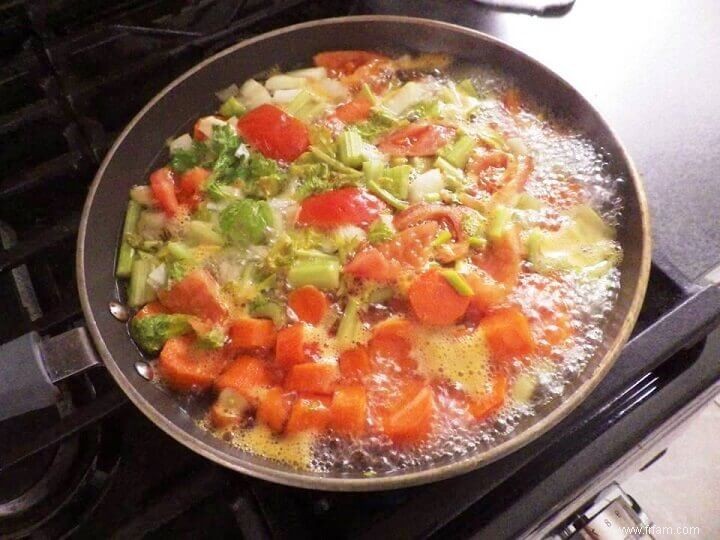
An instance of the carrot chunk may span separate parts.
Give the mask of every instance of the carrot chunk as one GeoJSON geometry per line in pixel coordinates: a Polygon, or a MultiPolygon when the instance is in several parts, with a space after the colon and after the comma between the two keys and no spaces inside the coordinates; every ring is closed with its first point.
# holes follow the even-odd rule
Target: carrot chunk
{"type": "Polygon", "coordinates": [[[212,276],[205,269],[196,269],[189,273],[168,291],[159,290],[160,302],[171,312],[193,315],[216,322],[224,318],[227,314],[227,310],[221,298],[219,286],[212,276]]]}
{"type": "Polygon", "coordinates": [[[215,382],[215,387],[220,391],[226,388],[231,388],[244,397],[253,405],[257,405],[260,396],[264,394],[265,389],[272,385],[272,378],[266,367],[265,363],[261,360],[250,356],[239,356],[222,372],[215,382]]]}
{"type": "Polygon", "coordinates": [[[292,434],[309,430],[324,431],[327,427],[330,421],[329,399],[320,397],[300,397],[293,404],[285,430],[286,434],[292,434]]]}
{"type": "Polygon", "coordinates": [[[166,384],[177,391],[185,392],[205,390],[211,386],[227,363],[227,357],[223,349],[208,350],[195,346],[195,338],[191,336],[182,336],[168,339],[161,351],[158,366],[161,377],[166,384]]]}
{"type": "Polygon", "coordinates": [[[265,349],[270,349],[275,345],[276,333],[274,324],[271,320],[265,319],[244,318],[234,321],[229,328],[229,333],[231,340],[231,345],[233,349],[242,350],[265,349]]]}
{"type": "Polygon", "coordinates": [[[342,377],[348,380],[354,380],[370,373],[371,369],[370,357],[367,349],[363,346],[357,346],[357,347],[345,350],[340,354],[339,361],[339,367],[342,377]]]}
{"type": "Polygon", "coordinates": [[[282,388],[276,386],[271,388],[261,397],[259,406],[257,412],[257,419],[270,427],[270,429],[277,433],[282,432],[287,421],[291,410],[294,398],[292,394],[285,393],[282,388]]]}
{"type": "Polygon", "coordinates": [[[297,364],[292,366],[285,379],[284,385],[287,390],[301,392],[319,394],[332,394],[340,375],[338,368],[333,364],[317,363],[309,362],[307,363],[297,364]]]}
{"type": "Polygon", "coordinates": [[[140,319],[146,316],[153,315],[168,313],[167,312],[163,305],[156,301],[154,301],[147,304],[142,308],[135,314],[134,318],[140,319]]]}
{"type": "Polygon", "coordinates": [[[311,324],[318,324],[324,317],[328,309],[328,302],[326,296],[316,287],[312,285],[307,285],[292,291],[288,297],[288,305],[293,310],[300,320],[304,321],[311,324]]]}
{"type": "Polygon", "coordinates": [[[372,357],[377,359],[394,361],[400,369],[409,370],[417,367],[416,362],[409,356],[412,348],[412,326],[409,320],[398,317],[393,317],[377,324],[373,329],[371,338],[369,342],[369,349],[372,357]]]}
{"type": "Polygon", "coordinates": [[[366,424],[366,420],[367,398],[365,389],[359,385],[354,385],[337,389],[333,396],[330,408],[331,415],[330,426],[338,432],[351,435],[361,435],[365,432],[366,424]]]}
{"type": "Polygon", "coordinates": [[[422,441],[429,433],[434,409],[434,398],[431,388],[424,387],[411,399],[403,403],[388,416],[383,423],[383,430],[395,443],[409,443],[422,441]]]}
{"type": "Polygon", "coordinates": [[[304,350],[304,329],[301,323],[281,329],[277,334],[275,356],[276,361],[283,367],[288,368],[295,364],[299,364],[305,362],[306,358],[304,350]]]}
{"type": "Polygon", "coordinates": [[[502,361],[524,356],[534,351],[534,342],[528,320],[518,307],[513,306],[495,311],[486,316],[480,324],[493,357],[497,360],[502,361]]]}
{"type": "Polygon", "coordinates": [[[469,411],[476,419],[481,420],[487,418],[499,410],[506,401],[508,383],[506,374],[498,374],[495,379],[492,391],[480,398],[471,401],[469,405],[469,411]]]}
{"type": "Polygon", "coordinates": [[[439,326],[453,324],[464,315],[470,302],[469,297],[461,296],[448,282],[441,274],[432,270],[421,275],[412,282],[408,292],[409,301],[417,317],[423,324],[439,326]]]}

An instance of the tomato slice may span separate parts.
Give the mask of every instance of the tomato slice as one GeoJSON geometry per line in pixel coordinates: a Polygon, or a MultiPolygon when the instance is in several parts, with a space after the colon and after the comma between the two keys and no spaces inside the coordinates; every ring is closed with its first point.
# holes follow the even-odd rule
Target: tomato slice
{"type": "Polygon", "coordinates": [[[179,202],[189,206],[192,211],[198,206],[201,200],[201,191],[203,186],[211,173],[209,170],[199,167],[195,167],[183,173],[180,177],[176,196],[179,202]]]}
{"type": "Polygon", "coordinates": [[[344,123],[349,124],[361,121],[367,119],[370,115],[372,104],[369,100],[362,97],[359,97],[336,108],[333,114],[333,117],[338,119],[344,123]]]}
{"type": "Polygon", "coordinates": [[[150,175],[150,186],[155,200],[168,217],[173,217],[179,209],[179,203],[175,191],[175,183],[174,172],[167,166],[157,170],[150,175]]]}
{"type": "Polygon", "coordinates": [[[371,51],[353,50],[340,50],[338,51],[329,51],[316,54],[313,58],[315,65],[324,67],[333,74],[338,74],[349,75],[356,71],[359,67],[368,63],[374,60],[390,60],[385,56],[371,51]]]}
{"type": "Polygon", "coordinates": [[[384,153],[395,156],[427,156],[436,154],[439,149],[451,141],[455,135],[455,129],[447,126],[428,124],[412,124],[386,135],[379,143],[378,148],[384,153]]]}
{"type": "Polygon", "coordinates": [[[289,162],[293,161],[306,151],[310,143],[307,129],[303,123],[273,105],[265,104],[252,110],[238,120],[237,129],[240,135],[253,147],[265,156],[270,158],[289,162]]]}
{"type": "Polygon", "coordinates": [[[353,225],[364,227],[373,222],[386,207],[384,203],[366,191],[358,188],[348,187],[323,193],[307,198],[301,203],[297,218],[297,224],[313,226],[323,229],[329,229],[344,225],[353,225]]]}

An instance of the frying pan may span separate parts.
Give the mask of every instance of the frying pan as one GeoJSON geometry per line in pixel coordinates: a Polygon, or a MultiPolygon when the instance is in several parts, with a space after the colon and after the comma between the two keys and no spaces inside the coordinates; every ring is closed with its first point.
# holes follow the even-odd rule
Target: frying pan
{"type": "Polygon", "coordinates": [[[389,489],[435,481],[481,467],[516,450],[550,429],[585,399],[613,365],[636,320],[647,283],[650,264],[650,240],[648,210],[640,179],[620,142],[594,108],[566,82],[538,62],[497,39],[466,28],[425,19],[388,16],[360,16],[313,21],[278,30],[239,43],[202,62],[167,86],[130,122],[109,151],[92,184],[82,216],[77,248],[77,274],[80,297],[90,335],[102,362],[133,403],[154,423],[188,448],[220,464],[249,475],[284,484],[315,489],[356,491],[389,489]],[[357,475],[300,471],[232,447],[198,427],[173,396],[143,379],[134,366],[142,358],[123,325],[111,314],[108,303],[122,299],[123,292],[113,276],[118,241],[123,222],[128,191],[133,184],[144,183],[150,171],[165,162],[167,138],[187,131],[197,116],[216,109],[215,91],[246,79],[276,64],[285,69],[307,65],[315,52],[334,49],[358,49],[411,52],[445,52],[463,61],[492,66],[515,78],[521,88],[586,135],[606,153],[611,175],[625,179],[620,188],[625,204],[618,237],[624,251],[620,292],[615,307],[604,322],[605,339],[580,376],[568,386],[564,396],[540,408],[534,417],[522,420],[514,431],[494,445],[463,457],[436,462],[430,467],[368,477],[357,475]]]}

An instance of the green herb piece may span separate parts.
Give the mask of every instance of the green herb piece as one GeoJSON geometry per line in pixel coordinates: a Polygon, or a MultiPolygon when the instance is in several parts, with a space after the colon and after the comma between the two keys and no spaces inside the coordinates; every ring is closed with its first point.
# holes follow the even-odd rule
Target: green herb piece
{"type": "Polygon", "coordinates": [[[209,331],[202,334],[198,334],[197,338],[197,343],[200,347],[208,349],[217,349],[222,347],[226,342],[228,338],[222,328],[214,327],[209,331]]]}
{"type": "Polygon", "coordinates": [[[462,276],[455,270],[448,269],[440,272],[441,274],[459,295],[464,296],[471,296],[475,293],[472,288],[462,276]]]}
{"type": "Polygon", "coordinates": [[[273,225],[273,217],[271,209],[267,202],[248,199],[243,199],[229,205],[220,213],[219,222],[222,233],[232,242],[239,245],[260,244],[267,242],[268,230],[273,225]]]}
{"type": "Polygon", "coordinates": [[[193,141],[191,148],[186,150],[177,150],[172,153],[170,161],[170,165],[172,169],[179,173],[183,173],[190,169],[200,165],[203,162],[206,150],[205,144],[193,141]]]}

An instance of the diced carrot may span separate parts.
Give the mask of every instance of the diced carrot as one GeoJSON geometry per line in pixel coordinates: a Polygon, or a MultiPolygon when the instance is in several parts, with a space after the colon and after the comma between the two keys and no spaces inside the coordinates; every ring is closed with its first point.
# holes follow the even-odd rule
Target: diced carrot
{"type": "Polygon", "coordinates": [[[329,398],[325,397],[312,396],[312,397],[303,396],[298,398],[293,404],[285,430],[286,434],[293,434],[308,430],[319,431],[324,431],[327,427],[330,421],[330,402],[329,398]]]}
{"type": "Polygon", "coordinates": [[[424,324],[440,326],[453,324],[463,316],[470,302],[469,297],[460,295],[439,272],[431,270],[416,278],[410,286],[408,293],[409,301],[417,318],[424,324]]]}
{"type": "Polygon", "coordinates": [[[384,419],[382,429],[394,442],[403,443],[419,442],[427,436],[431,428],[431,424],[434,408],[434,399],[432,389],[424,387],[411,399],[403,403],[384,419]]]}
{"type": "Polygon", "coordinates": [[[364,387],[356,385],[339,388],[335,391],[330,408],[331,414],[330,426],[338,432],[351,435],[361,435],[365,432],[366,426],[366,421],[367,399],[364,387]]]}
{"type": "Polygon", "coordinates": [[[237,320],[232,323],[229,329],[229,333],[231,340],[231,348],[238,350],[269,349],[275,345],[276,335],[277,335],[273,321],[266,319],[243,318],[237,320]]]}
{"type": "Polygon", "coordinates": [[[480,324],[493,357],[497,360],[501,361],[524,356],[533,352],[534,348],[534,342],[528,320],[518,307],[514,306],[496,310],[485,317],[480,324]]]}
{"type": "Polygon", "coordinates": [[[369,342],[369,348],[371,355],[376,361],[391,360],[401,369],[406,370],[411,370],[417,367],[416,362],[409,356],[412,348],[412,326],[409,320],[398,317],[393,317],[377,324],[373,329],[371,338],[369,342]]]}
{"type": "Polygon", "coordinates": [[[147,304],[142,308],[135,314],[134,318],[140,319],[146,316],[152,315],[163,314],[168,312],[163,305],[156,301],[154,301],[147,304]]]}
{"type": "Polygon", "coordinates": [[[252,405],[257,405],[259,399],[264,393],[266,388],[272,385],[272,378],[265,364],[262,360],[249,356],[239,356],[225,369],[215,381],[215,387],[220,391],[226,388],[231,388],[247,399],[252,405]]]}
{"type": "Polygon", "coordinates": [[[222,349],[209,350],[195,346],[195,338],[191,336],[181,336],[168,339],[161,351],[158,366],[162,380],[169,386],[178,391],[184,392],[205,390],[210,387],[223,369],[227,364],[226,352],[222,349]]]}
{"type": "Polygon", "coordinates": [[[278,364],[288,370],[292,365],[306,362],[306,356],[304,348],[304,329],[302,324],[296,324],[282,329],[277,333],[275,353],[275,359],[278,364]]]}
{"type": "Polygon", "coordinates": [[[476,419],[481,420],[490,416],[502,407],[505,402],[507,394],[507,375],[500,373],[495,378],[492,391],[480,398],[472,400],[469,405],[469,411],[476,419]]]}
{"type": "Polygon", "coordinates": [[[274,432],[278,433],[282,432],[287,421],[291,410],[294,398],[292,394],[285,393],[282,388],[277,386],[271,388],[261,397],[259,406],[257,412],[257,419],[270,427],[274,432]]]}
{"type": "Polygon", "coordinates": [[[335,388],[340,375],[338,368],[335,364],[307,362],[305,363],[293,365],[290,369],[284,381],[284,385],[287,390],[307,393],[320,394],[332,394],[335,388]]]}
{"type": "Polygon", "coordinates": [[[482,254],[473,259],[479,267],[484,270],[493,278],[511,288],[517,284],[522,260],[520,239],[517,230],[513,228],[505,233],[500,239],[491,242],[487,250],[482,254]]]}
{"type": "Polygon", "coordinates": [[[364,120],[370,115],[372,104],[369,100],[363,97],[357,97],[351,101],[340,106],[335,109],[333,116],[345,123],[349,124],[364,120]]]}
{"type": "Polygon", "coordinates": [[[520,94],[517,88],[510,88],[505,91],[502,98],[503,104],[508,111],[512,114],[516,114],[520,111],[522,103],[520,94]]]}
{"type": "Polygon", "coordinates": [[[288,296],[288,305],[293,310],[300,320],[304,321],[311,324],[318,324],[323,318],[328,309],[328,302],[326,297],[319,289],[312,285],[307,285],[292,291],[288,296]]]}
{"type": "Polygon", "coordinates": [[[339,367],[342,377],[348,380],[355,380],[369,373],[371,369],[370,357],[367,348],[363,346],[358,346],[341,352],[339,359],[339,367]]]}
{"type": "Polygon", "coordinates": [[[161,302],[170,312],[183,313],[193,315],[216,322],[224,318],[227,314],[227,310],[221,298],[219,286],[212,276],[204,269],[196,269],[188,274],[168,291],[160,290],[158,294],[161,302]]]}
{"type": "Polygon", "coordinates": [[[473,290],[474,294],[470,300],[470,305],[466,317],[471,318],[477,322],[477,318],[487,313],[493,307],[503,302],[507,296],[507,289],[484,272],[480,272],[469,274],[463,276],[473,290]]]}

